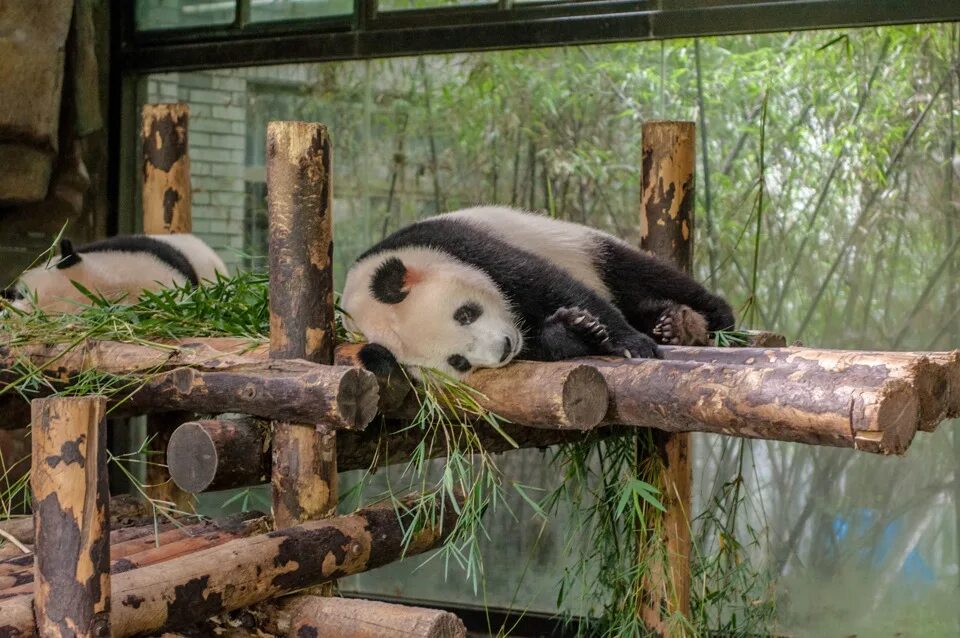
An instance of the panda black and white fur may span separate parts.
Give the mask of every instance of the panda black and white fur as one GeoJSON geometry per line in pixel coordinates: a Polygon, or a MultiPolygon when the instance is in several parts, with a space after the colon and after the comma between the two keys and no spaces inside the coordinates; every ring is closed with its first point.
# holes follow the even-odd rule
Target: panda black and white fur
{"type": "Polygon", "coordinates": [[[406,365],[435,368],[459,377],[478,367],[500,367],[513,359],[558,360],[587,355],[609,355],[644,358],[659,356],[657,342],[706,345],[707,331],[733,327],[734,317],[729,304],[682,272],[608,234],[580,225],[503,207],[482,206],[436,216],[397,231],[361,255],[348,274],[341,301],[348,328],[360,332],[370,343],[360,354],[368,369],[383,369],[395,359],[406,365]]]}
{"type": "Polygon", "coordinates": [[[227,274],[223,262],[211,248],[196,236],[189,234],[169,235],[134,235],[113,237],[78,247],[65,239],[60,242],[60,254],[43,266],[25,271],[20,277],[15,288],[3,292],[16,308],[29,311],[35,307],[49,313],[74,313],[89,301],[71,281],[106,298],[124,303],[135,303],[142,291],[155,291],[172,285],[197,284],[203,280],[215,280],[217,272],[227,274]]]}

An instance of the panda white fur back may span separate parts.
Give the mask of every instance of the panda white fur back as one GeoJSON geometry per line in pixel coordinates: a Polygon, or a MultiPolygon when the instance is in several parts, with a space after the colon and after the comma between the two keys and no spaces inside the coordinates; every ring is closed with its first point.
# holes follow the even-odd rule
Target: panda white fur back
{"type": "Polygon", "coordinates": [[[349,326],[365,335],[370,343],[364,363],[374,370],[390,355],[405,364],[432,367],[460,376],[475,368],[502,366],[515,356],[538,360],[554,360],[586,355],[659,356],[655,341],[693,344],[706,342],[708,331],[732,326],[734,317],[728,304],[683,273],[609,235],[587,227],[503,207],[482,206],[437,216],[398,230],[361,256],[348,274],[340,304],[350,316],[349,326]]]}
{"type": "Polygon", "coordinates": [[[138,235],[113,237],[76,248],[67,240],[61,241],[61,254],[43,266],[26,271],[21,276],[18,283],[21,298],[13,303],[21,309],[30,310],[35,299],[37,307],[47,312],[73,312],[89,300],[70,282],[74,282],[109,299],[129,303],[135,302],[142,291],[155,291],[165,287],[215,279],[217,271],[226,275],[226,267],[217,254],[198,237],[188,234],[171,235],[138,235]]]}
{"type": "Polygon", "coordinates": [[[448,219],[460,219],[480,227],[514,247],[534,254],[563,269],[607,300],[611,300],[611,293],[598,273],[594,261],[595,252],[592,248],[598,238],[605,235],[612,241],[620,241],[615,238],[590,227],[502,206],[479,206],[448,213],[441,217],[448,219]]]}

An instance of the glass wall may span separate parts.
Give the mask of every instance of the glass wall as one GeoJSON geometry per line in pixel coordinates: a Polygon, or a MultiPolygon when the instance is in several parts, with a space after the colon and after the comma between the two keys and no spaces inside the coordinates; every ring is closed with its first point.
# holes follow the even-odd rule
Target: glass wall
{"type": "MultiPolygon", "coordinates": [[[[512,204],[599,227],[635,243],[638,238],[640,122],[656,118],[697,120],[706,143],[698,144],[696,267],[700,277],[731,300],[747,326],[774,329],[811,346],[886,349],[947,349],[960,346],[960,178],[957,28],[956,24],[691,40],[154,75],[149,78],[145,101],[185,100],[190,104],[195,226],[234,267],[251,267],[266,250],[263,154],[266,121],[291,118],[327,123],[334,141],[337,286],[356,255],[389,232],[425,215],[483,202],[512,204]]],[[[798,635],[886,635],[908,630],[917,636],[956,635],[960,630],[958,553],[960,428],[949,422],[934,433],[921,433],[905,458],[880,458],[843,450],[705,436],[696,437],[697,578],[707,578],[715,559],[737,540],[753,571],[735,578],[757,578],[745,606],[774,603],[776,632],[798,635]]],[[[503,511],[487,513],[486,588],[476,590],[454,566],[431,563],[409,576],[418,559],[342,582],[343,586],[369,592],[553,611],[564,567],[577,558],[562,514],[545,527],[516,496],[515,519],[503,511]]],[[[503,469],[519,482],[548,489],[559,480],[549,452],[532,451],[504,458],[503,469]]]]}

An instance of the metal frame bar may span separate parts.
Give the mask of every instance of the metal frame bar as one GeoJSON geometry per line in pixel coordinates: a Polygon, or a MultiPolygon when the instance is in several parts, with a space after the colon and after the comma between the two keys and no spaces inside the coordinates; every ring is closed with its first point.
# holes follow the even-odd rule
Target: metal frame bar
{"type": "MultiPolygon", "coordinates": [[[[137,73],[289,63],[361,59],[423,54],[628,41],[823,28],[953,21],[960,20],[960,3],[955,0],[926,0],[917,3],[898,0],[705,0],[602,0],[594,2],[559,2],[516,5],[509,0],[499,0],[488,5],[403,11],[378,12],[376,0],[355,0],[355,15],[284,22],[249,23],[249,0],[238,0],[237,20],[228,26],[155,31],[135,31],[129,18],[118,53],[123,72],[137,73]]],[[[121,3],[129,13],[132,3],[121,3]]]]}

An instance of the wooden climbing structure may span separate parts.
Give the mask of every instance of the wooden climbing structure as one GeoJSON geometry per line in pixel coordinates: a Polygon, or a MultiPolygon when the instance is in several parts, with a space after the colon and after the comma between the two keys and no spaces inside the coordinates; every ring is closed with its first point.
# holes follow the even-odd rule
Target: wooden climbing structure
{"type": "MultiPolygon", "coordinates": [[[[323,627],[323,636],[464,636],[463,624],[449,613],[367,601],[324,598],[320,585],[438,547],[455,527],[457,508],[450,503],[410,538],[395,506],[375,506],[336,516],[337,472],[407,461],[422,433],[403,426],[417,410],[416,398],[400,371],[378,377],[358,365],[357,344],[335,344],[332,274],[332,197],[330,140],[324,126],[295,122],[270,123],[267,148],[270,226],[270,343],[256,347],[233,337],[171,340],[164,349],[131,343],[92,341],[73,346],[32,343],[0,347],[0,376],[23,360],[47,371],[52,384],[64,383],[91,369],[146,379],[113,413],[151,415],[150,428],[164,439],[174,501],[189,493],[273,483],[273,514],[191,524],[145,524],[128,500],[108,497],[104,415],[115,400],[103,397],[47,397],[32,401],[34,516],[0,525],[12,544],[0,549],[0,638],[34,636],[143,636],[190,626],[222,613],[254,606],[274,632],[298,637],[304,629],[323,627]],[[387,452],[378,444],[385,433],[392,434],[387,452]]],[[[480,392],[482,406],[511,421],[501,426],[511,440],[482,420],[474,428],[490,453],[635,433],[639,427],[659,430],[671,485],[666,529],[682,530],[688,526],[690,470],[685,433],[700,431],[734,436],[851,448],[877,454],[904,454],[917,432],[929,432],[945,419],[960,416],[960,352],[866,352],[787,347],[783,340],[761,334],[750,348],[665,347],[663,360],[589,359],[549,363],[517,362],[503,369],[474,371],[466,381],[480,392]]],[[[693,197],[676,197],[676,210],[656,204],[658,186],[673,181],[692,192],[694,126],[663,121],[644,126],[644,193],[647,247],[689,267],[693,197]]],[[[144,110],[145,226],[159,233],[189,230],[189,163],[186,153],[187,112],[182,105],[153,105],[144,110]]],[[[675,533],[670,540],[670,574],[651,576],[649,605],[637,612],[655,629],[662,613],[689,613],[689,536],[675,533]]],[[[20,396],[0,395],[0,407],[12,428],[27,407],[20,396]]]]}

